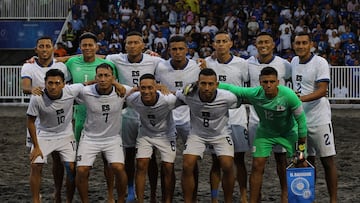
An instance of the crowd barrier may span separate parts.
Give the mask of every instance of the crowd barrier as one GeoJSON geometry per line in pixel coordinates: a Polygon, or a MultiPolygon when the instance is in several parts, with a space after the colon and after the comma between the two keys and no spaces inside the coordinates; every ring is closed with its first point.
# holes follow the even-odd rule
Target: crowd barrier
{"type": "Polygon", "coordinates": [[[25,19],[27,20],[46,19],[50,20],[61,19],[65,19],[67,16],[70,9],[72,5],[72,0],[0,0],[0,19],[3,20],[5,19],[10,20],[21,20],[25,19]]]}
{"type": "MultiPolygon", "coordinates": [[[[360,104],[360,66],[331,66],[330,69],[331,78],[331,82],[329,86],[328,97],[332,104],[360,104]]],[[[21,85],[21,66],[0,66],[0,75],[1,79],[0,86],[0,104],[27,104],[30,96],[22,94],[21,85]]],[[[287,85],[291,87],[290,81],[287,85]]]]}

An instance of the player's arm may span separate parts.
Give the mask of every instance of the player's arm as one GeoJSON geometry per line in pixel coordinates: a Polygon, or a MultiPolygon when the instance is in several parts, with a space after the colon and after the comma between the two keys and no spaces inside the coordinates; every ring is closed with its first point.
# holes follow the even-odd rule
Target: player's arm
{"type": "Polygon", "coordinates": [[[32,152],[31,150],[30,158],[31,164],[38,156],[42,156],[40,157],[43,158],[43,155],[39,146],[36,133],[36,128],[35,124],[36,116],[27,115],[27,127],[32,140],[34,146],[32,152]]]}
{"type": "Polygon", "coordinates": [[[238,86],[226,83],[219,83],[219,84],[218,88],[221,89],[227,90],[231,92],[237,96],[241,97],[244,96],[244,90],[245,88],[238,86]]]}
{"type": "Polygon", "coordinates": [[[28,94],[41,95],[43,94],[43,91],[41,87],[32,87],[32,82],[30,78],[22,78],[21,84],[22,86],[22,90],[24,94],[28,94]]]}
{"type": "Polygon", "coordinates": [[[307,102],[319,99],[326,96],[327,92],[327,88],[328,88],[329,81],[321,81],[316,83],[316,90],[313,92],[307,95],[303,95],[301,96],[298,94],[299,97],[302,102],[307,102]]]}

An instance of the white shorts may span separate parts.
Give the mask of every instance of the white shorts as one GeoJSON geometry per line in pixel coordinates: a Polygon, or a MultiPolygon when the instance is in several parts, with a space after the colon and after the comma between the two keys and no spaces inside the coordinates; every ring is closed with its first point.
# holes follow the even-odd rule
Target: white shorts
{"type": "Polygon", "coordinates": [[[105,143],[98,143],[86,141],[84,140],[84,136],[82,136],[79,143],[76,159],[77,163],[76,162],[77,166],[92,166],[95,160],[98,153],[102,152],[105,156],[106,160],[110,163],[120,163],[124,164],[124,155],[121,138],[114,138],[113,142],[105,143]]]}
{"type": "Polygon", "coordinates": [[[189,135],[185,145],[185,150],[184,148],[183,154],[199,155],[201,159],[203,156],[203,154],[207,145],[212,145],[214,151],[217,156],[229,156],[234,157],[234,147],[232,139],[230,135],[220,135],[215,137],[211,137],[203,138],[199,136],[195,135],[189,135]]]}
{"type": "Polygon", "coordinates": [[[138,135],[140,123],[141,122],[137,119],[133,118],[123,117],[122,120],[122,131],[121,136],[122,134],[122,140],[124,148],[128,148],[135,147],[136,145],[136,139],[138,135]]]}
{"type": "MultiPolygon", "coordinates": [[[[248,128],[248,132],[249,142],[250,149],[249,152],[252,149],[254,140],[256,135],[256,130],[258,125],[257,123],[249,122],[248,128]]],[[[274,153],[283,153],[287,152],[285,148],[280,145],[274,145],[273,150],[274,153]]]]}
{"type": "Polygon", "coordinates": [[[308,127],[307,148],[308,156],[314,156],[318,154],[321,157],[326,157],[336,155],[334,139],[332,124],[330,123],[325,125],[308,127]]]}
{"type": "Polygon", "coordinates": [[[136,158],[150,158],[153,152],[153,148],[155,147],[160,153],[161,157],[161,161],[165,162],[174,163],[176,155],[176,143],[175,138],[161,137],[156,137],[140,136],[137,138],[136,149],[136,158]]]}
{"type": "MultiPolygon", "coordinates": [[[[39,156],[35,159],[34,163],[47,163],[47,159],[48,155],[55,151],[59,152],[61,160],[65,162],[75,162],[76,152],[76,143],[74,135],[72,135],[64,138],[54,139],[50,139],[38,137],[38,143],[43,155],[43,159],[39,156]]],[[[30,150],[33,150],[33,146],[32,149],[30,150]]]]}
{"type": "Polygon", "coordinates": [[[180,137],[182,139],[183,143],[186,143],[187,137],[189,136],[190,132],[190,122],[187,122],[181,125],[176,125],[176,137],[178,138],[180,137]]]}
{"type": "Polygon", "coordinates": [[[249,143],[249,139],[248,132],[246,124],[241,124],[243,125],[231,125],[232,134],[231,132],[231,134],[234,145],[234,151],[237,152],[245,152],[250,150],[251,148],[249,143]]]}

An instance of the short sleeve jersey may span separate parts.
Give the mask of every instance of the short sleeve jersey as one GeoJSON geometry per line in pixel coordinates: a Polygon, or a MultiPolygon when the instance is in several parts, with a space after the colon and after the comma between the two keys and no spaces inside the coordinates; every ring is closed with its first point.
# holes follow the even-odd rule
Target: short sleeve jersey
{"type": "MultiPolygon", "coordinates": [[[[291,62],[292,68],[292,81],[294,86],[294,90],[298,92],[301,95],[306,95],[310,94],[316,90],[316,83],[321,82],[330,82],[330,71],[328,63],[325,59],[319,56],[313,55],[308,61],[304,63],[300,63],[298,56],[294,57],[291,62]]],[[[303,102],[303,105],[307,120],[308,126],[316,126],[331,123],[331,109],[329,101],[326,97],[322,97],[316,100],[307,102],[303,102]]]]}
{"type": "Polygon", "coordinates": [[[108,143],[113,141],[114,137],[120,136],[119,134],[121,131],[121,125],[118,124],[121,122],[121,113],[123,105],[125,98],[119,97],[116,93],[114,87],[112,92],[108,95],[100,95],[96,89],[96,84],[84,87],[79,96],[80,101],[86,106],[86,118],[83,131],[84,139],[90,142],[103,143],[108,143]]]}
{"type": "MultiPolygon", "coordinates": [[[[259,77],[260,73],[263,68],[268,66],[272,67],[276,69],[278,73],[278,78],[281,85],[285,85],[285,81],[290,79],[291,77],[291,66],[289,62],[281,57],[275,56],[272,59],[269,63],[260,63],[260,61],[255,57],[253,56],[248,59],[249,71],[250,85],[251,87],[255,87],[260,85],[259,81],[259,77]]],[[[260,120],[259,119],[252,105],[250,108],[249,117],[249,122],[252,123],[256,123],[260,120]]]]}
{"type": "MultiPolygon", "coordinates": [[[[96,71],[96,67],[102,63],[106,63],[110,65],[113,69],[113,73],[117,79],[117,71],[113,63],[112,63],[107,60],[106,60],[99,58],[95,58],[95,61],[91,62],[85,62],[83,56],[74,56],[76,57],[71,57],[66,63],[69,72],[71,77],[72,83],[82,83],[93,80],[95,79],[96,71]]],[[[86,110],[84,106],[82,105],[77,105],[76,108],[75,114],[77,119],[79,119],[79,116],[84,119],[85,119],[86,115],[86,110]]]]}
{"type": "MultiPolygon", "coordinates": [[[[142,60],[137,63],[133,63],[129,62],[127,54],[118,53],[120,54],[115,54],[107,55],[106,59],[114,63],[116,67],[119,74],[119,83],[127,85],[132,87],[134,86],[138,86],[140,77],[144,74],[148,73],[150,74],[154,74],[155,70],[159,63],[162,59],[159,57],[154,57],[147,54],[142,54],[142,60]]],[[[138,114],[130,108],[126,108],[124,112],[124,117],[131,118],[138,118],[138,114]]]]}
{"type": "MultiPolygon", "coordinates": [[[[236,56],[232,56],[228,62],[224,63],[220,63],[216,60],[212,59],[211,57],[207,57],[206,60],[207,68],[213,69],[216,73],[218,77],[218,81],[227,83],[239,86],[244,86],[244,83],[249,80],[248,73],[248,65],[247,61],[241,58],[236,56]]],[[[238,108],[229,110],[230,120],[230,124],[245,124],[248,122],[246,109],[247,108],[243,105],[238,108]]]]}
{"type": "Polygon", "coordinates": [[[39,118],[39,123],[37,126],[37,136],[40,137],[50,139],[56,139],[65,137],[73,134],[72,122],[73,104],[74,100],[78,95],[83,88],[83,84],[76,84],[74,85],[66,85],[63,89],[61,98],[53,100],[48,97],[46,93],[41,96],[32,96],[27,110],[27,115],[34,116],[39,118]]]}
{"type": "Polygon", "coordinates": [[[186,96],[185,97],[181,91],[177,91],[176,94],[178,98],[189,106],[190,110],[190,117],[191,127],[190,134],[194,134],[204,138],[211,137],[215,137],[221,135],[230,135],[231,131],[229,127],[229,108],[237,108],[237,97],[230,92],[223,90],[217,89],[216,96],[213,101],[209,102],[202,102],[199,96],[199,92],[197,91],[192,95],[186,96]]]}
{"type": "Polygon", "coordinates": [[[134,109],[140,114],[140,118],[141,124],[139,130],[139,136],[158,137],[164,137],[175,138],[175,124],[172,115],[171,111],[175,108],[175,104],[177,100],[176,96],[172,94],[164,95],[159,92],[157,92],[158,99],[156,103],[152,106],[148,106],[143,103],[140,92],[135,92],[127,97],[126,101],[128,105],[134,109]]]}
{"type": "MultiPolygon", "coordinates": [[[[293,111],[302,106],[301,102],[293,90],[285,86],[279,85],[278,88],[278,95],[275,97],[270,99],[266,97],[263,88],[260,86],[248,88],[243,88],[235,86],[231,86],[230,88],[225,88],[229,90],[235,94],[236,96],[248,99],[250,103],[254,106],[256,112],[260,119],[260,121],[257,130],[257,135],[265,135],[269,137],[273,136],[286,135],[293,133],[297,133],[297,125],[294,116],[293,111]]],[[[223,88],[226,84],[220,84],[218,88],[223,88]]]]}
{"type": "MultiPolygon", "coordinates": [[[[174,69],[171,63],[171,59],[169,60],[160,62],[155,72],[156,80],[162,84],[168,87],[170,91],[182,90],[186,84],[188,84],[197,81],[200,69],[197,63],[193,60],[189,59],[187,63],[183,69],[174,69]]],[[[185,123],[190,121],[190,116],[189,107],[186,105],[182,105],[173,110],[173,115],[176,125],[181,125],[185,123]]]]}
{"type": "Polygon", "coordinates": [[[55,62],[55,60],[47,67],[42,67],[36,60],[35,63],[29,64],[31,63],[25,63],[23,66],[21,70],[21,78],[28,78],[31,80],[33,88],[34,87],[40,87],[44,88],[45,86],[44,79],[47,71],[51,69],[57,69],[61,70],[64,74],[65,78],[65,82],[66,82],[70,80],[68,72],[66,67],[63,63],[59,62],[55,62]]]}

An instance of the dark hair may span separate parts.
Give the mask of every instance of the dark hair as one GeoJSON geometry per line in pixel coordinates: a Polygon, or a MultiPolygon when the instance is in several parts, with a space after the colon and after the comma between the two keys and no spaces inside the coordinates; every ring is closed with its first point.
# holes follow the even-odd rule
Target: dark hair
{"type": "Polygon", "coordinates": [[[217,32],[216,33],[214,36],[216,36],[220,34],[226,34],[231,38],[230,34],[228,34],[230,33],[224,30],[220,30],[217,32]]]}
{"type": "Polygon", "coordinates": [[[97,70],[101,68],[111,70],[112,75],[113,73],[113,69],[109,64],[105,63],[103,63],[99,64],[96,68],[96,73],[97,71],[97,70]]]}
{"type": "Polygon", "coordinates": [[[51,77],[60,76],[63,82],[65,81],[65,77],[64,74],[61,70],[57,69],[51,69],[46,72],[44,80],[46,81],[48,78],[49,77],[51,77]]]}
{"type": "Polygon", "coordinates": [[[255,37],[264,36],[271,36],[269,37],[273,38],[272,34],[271,34],[267,32],[261,32],[255,37]]]}
{"type": "Polygon", "coordinates": [[[133,31],[129,32],[126,36],[126,37],[133,36],[137,36],[142,37],[142,34],[140,32],[136,31],[133,31]]]}
{"type": "Polygon", "coordinates": [[[216,72],[212,69],[210,68],[205,68],[201,70],[199,74],[199,76],[200,78],[200,75],[211,76],[215,76],[217,78],[216,72]]]}
{"type": "Polygon", "coordinates": [[[169,44],[173,42],[182,42],[186,43],[186,40],[184,36],[178,35],[174,35],[176,36],[172,36],[169,40],[169,44]]]}
{"type": "Polygon", "coordinates": [[[88,38],[92,39],[96,42],[98,42],[98,39],[96,35],[90,32],[86,32],[82,34],[81,34],[79,38],[80,43],[83,39],[88,39],[88,38]]]}
{"type": "Polygon", "coordinates": [[[300,32],[296,34],[295,37],[300,36],[308,36],[309,41],[312,41],[311,35],[309,33],[305,32],[300,32]]]}
{"type": "Polygon", "coordinates": [[[155,76],[153,74],[145,73],[147,74],[143,74],[140,78],[140,82],[141,81],[145,79],[150,79],[155,80],[155,76]]]}
{"type": "Polygon", "coordinates": [[[38,38],[36,42],[36,47],[37,45],[38,44],[40,40],[50,40],[52,45],[54,44],[54,43],[53,39],[49,36],[43,36],[39,38],[38,38]]]}
{"type": "Polygon", "coordinates": [[[269,75],[275,75],[277,77],[278,75],[277,70],[275,68],[268,66],[266,67],[264,67],[261,71],[260,76],[269,75]]]}

